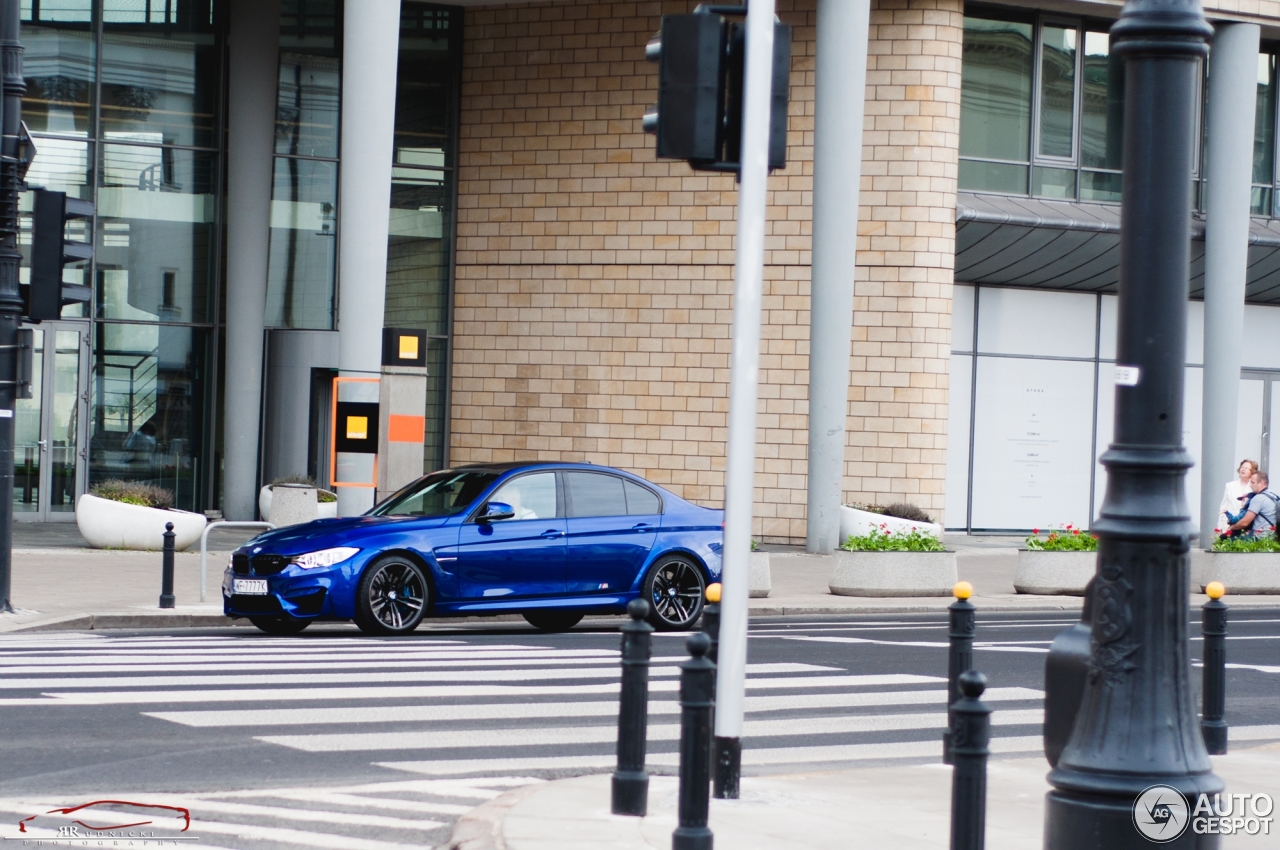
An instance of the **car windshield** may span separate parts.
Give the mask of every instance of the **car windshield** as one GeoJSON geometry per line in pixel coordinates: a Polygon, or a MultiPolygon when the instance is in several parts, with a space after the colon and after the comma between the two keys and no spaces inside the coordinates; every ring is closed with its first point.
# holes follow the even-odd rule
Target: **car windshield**
{"type": "Polygon", "coordinates": [[[429,517],[452,516],[464,511],[500,476],[498,472],[472,470],[468,471],[446,471],[435,473],[408,486],[371,511],[370,516],[404,516],[429,517]]]}

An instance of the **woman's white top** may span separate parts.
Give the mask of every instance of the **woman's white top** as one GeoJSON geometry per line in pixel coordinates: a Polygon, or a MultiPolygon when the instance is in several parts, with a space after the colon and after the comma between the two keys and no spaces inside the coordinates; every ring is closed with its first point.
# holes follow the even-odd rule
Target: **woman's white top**
{"type": "Polygon", "coordinates": [[[1227,519],[1227,512],[1234,514],[1238,513],[1243,505],[1239,497],[1252,491],[1247,483],[1241,483],[1237,477],[1226,484],[1222,501],[1220,505],[1216,528],[1225,531],[1230,524],[1227,519]]]}

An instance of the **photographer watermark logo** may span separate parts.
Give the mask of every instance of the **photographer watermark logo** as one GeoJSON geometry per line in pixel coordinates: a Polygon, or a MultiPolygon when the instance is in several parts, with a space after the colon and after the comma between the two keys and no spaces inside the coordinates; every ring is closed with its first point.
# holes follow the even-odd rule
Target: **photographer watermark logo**
{"type": "Polygon", "coordinates": [[[1166,843],[1176,840],[1186,831],[1189,823],[1189,808],[1186,800],[1178,790],[1166,785],[1156,785],[1148,788],[1138,795],[1133,806],[1133,822],[1139,833],[1154,843],[1166,843]]]}

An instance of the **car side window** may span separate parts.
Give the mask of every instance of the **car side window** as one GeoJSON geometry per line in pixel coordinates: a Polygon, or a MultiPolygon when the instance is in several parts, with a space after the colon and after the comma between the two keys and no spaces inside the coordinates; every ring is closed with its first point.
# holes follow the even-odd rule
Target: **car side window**
{"type": "Polygon", "coordinates": [[[628,514],[626,498],[622,479],[611,475],[586,472],[564,472],[564,476],[569,497],[571,518],[622,516],[628,514]]]}
{"type": "Polygon", "coordinates": [[[556,517],[556,476],[554,472],[545,472],[520,476],[504,484],[488,499],[488,503],[497,502],[505,503],[512,506],[514,514],[513,520],[538,519],[547,519],[556,517]]]}
{"type": "Polygon", "coordinates": [[[630,481],[624,481],[624,487],[627,504],[628,514],[633,515],[652,515],[661,513],[661,502],[658,496],[648,489],[630,481]]]}

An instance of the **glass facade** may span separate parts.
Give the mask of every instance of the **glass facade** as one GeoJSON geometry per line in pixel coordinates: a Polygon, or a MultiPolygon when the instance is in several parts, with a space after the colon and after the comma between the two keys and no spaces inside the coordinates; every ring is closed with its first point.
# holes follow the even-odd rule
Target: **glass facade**
{"type": "Polygon", "coordinates": [[[446,457],[454,196],[455,127],[457,122],[462,16],[460,9],[402,0],[385,313],[385,326],[426,330],[428,337],[428,402],[424,473],[443,467],[446,457]]]}
{"type": "Polygon", "coordinates": [[[1108,23],[970,6],[966,9],[963,44],[959,189],[1086,201],[1118,202],[1120,198],[1120,165],[1123,107],[1121,64],[1110,56],[1108,23]]]}
{"type": "MultiPolygon", "coordinates": [[[[53,471],[48,511],[69,510],[74,501],[77,455],[87,466],[86,487],[111,477],[145,481],[172,491],[177,507],[196,511],[206,506],[211,430],[206,415],[206,368],[218,281],[221,116],[224,26],[212,0],[176,3],[171,0],[23,0],[22,33],[27,91],[22,115],[36,138],[37,157],[26,178],[29,186],[61,190],[96,203],[94,264],[67,271],[66,280],[93,284],[94,298],[87,312],[79,305],[64,309],[64,326],[42,328],[42,357],[55,357],[51,389],[28,403],[33,434],[53,434],[54,456],[42,455],[53,471]],[[80,339],[89,339],[87,451],[77,452],[80,339]]],[[[36,460],[18,459],[29,489],[39,484],[36,460]]],[[[23,248],[30,247],[29,222],[24,221],[23,248]]],[[[30,195],[23,198],[23,212],[30,210],[30,195]]]]}

